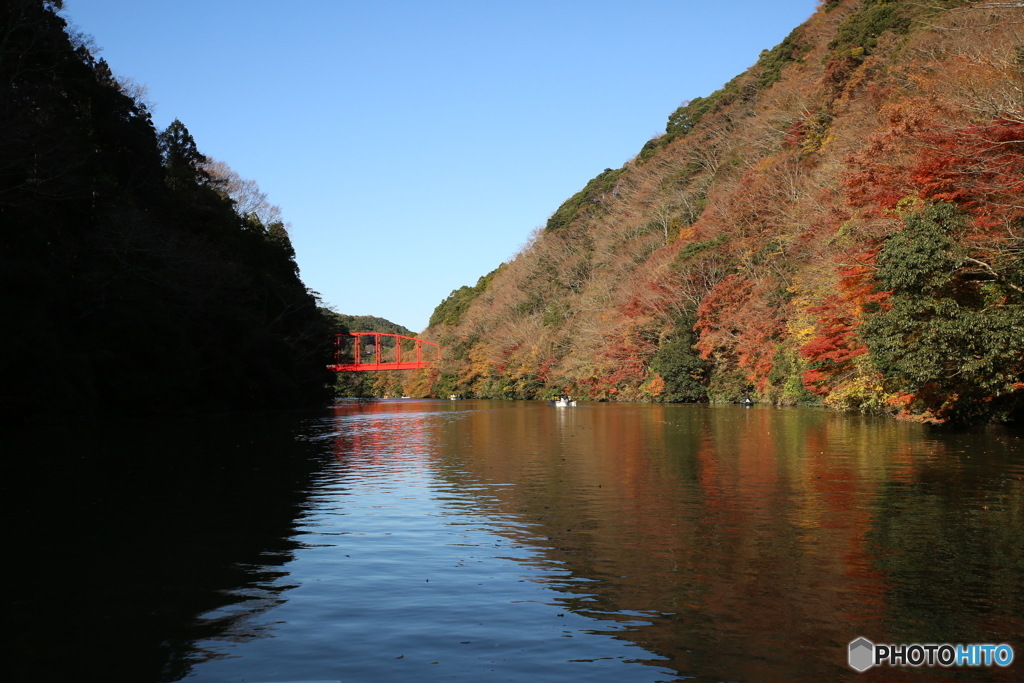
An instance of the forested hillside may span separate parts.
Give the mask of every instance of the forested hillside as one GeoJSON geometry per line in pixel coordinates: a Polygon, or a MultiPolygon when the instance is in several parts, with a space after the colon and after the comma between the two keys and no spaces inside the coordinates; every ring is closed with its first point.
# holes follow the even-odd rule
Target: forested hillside
{"type": "Polygon", "coordinates": [[[446,363],[423,377],[438,395],[454,392],[496,398],[539,398],[566,391],[589,399],[641,401],[737,401],[748,391],[761,402],[814,405],[891,414],[934,423],[1020,418],[1024,383],[1024,2],[943,0],[926,3],[878,0],[828,0],[811,18],[719,91],[686,103],[668,117],[665,134],[650,141],[620,169],[606,169],[560,207],[518,255],[472,287],[464,287],[439,306],[424,336],[445,346],[446,363]]]}
{"type": "Polygon", "coordinates": [[[339,331],[348,332],[378,332],[415,337],[416,333],[401,325],[394,323],[389,320],[375,316],[363,315],[351,315],[328,312],[327,315],[332,318],[339,331]]]}
{"type": "Polygon", "coordinates": [[[203,157],[185,126],[178,120],[159,133],[131,83],[117,80],[106,63],[92,56],[85,39],[70,35],[55,0],[8,0],[0,5],[0,296],[4,322],[0,346],[0,419],[13,424],[60,415],[62,420],[106,414],[283,406],[322,401],[328,396],[331,322],[318,311],[316,299],[301,283],[285,224],[253,182],[243,180],[224,164],[203,157]]]}

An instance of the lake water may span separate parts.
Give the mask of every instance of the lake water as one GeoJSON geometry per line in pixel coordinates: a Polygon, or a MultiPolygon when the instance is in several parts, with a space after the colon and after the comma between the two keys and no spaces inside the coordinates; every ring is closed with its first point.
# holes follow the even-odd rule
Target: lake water
{"type": "Polygon", "coordinates": [[[959,432],[812,410],[676,405],[592,404],[557,409],[540,402],[390,400],[342,403],[326,411],[46,431],[5,439],[5,497],[10,507],[8,619],[18,632],[4,644],[14,680],[283,682],[300,681],[660,681],[1023,680],[1024,672],[1024,432],[995,427],[959,432]],[[876,643],[1010,643],[1018,658],[1009,668],[875,668],[859,675],[847,666],[847,644],[860,636],[876,643]]]}

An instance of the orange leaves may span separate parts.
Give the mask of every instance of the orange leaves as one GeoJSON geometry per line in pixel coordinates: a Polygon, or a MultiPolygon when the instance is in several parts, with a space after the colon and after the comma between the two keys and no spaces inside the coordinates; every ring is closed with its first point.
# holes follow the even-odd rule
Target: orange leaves
{"type": "Polygon", "coordinates": [[[847,157],[847,163],[852,169],[845,179],[849,201],[852,205],[878,209],[893,209],[898,201],[907,196],[918,196],[918,187],[913,183],[910,167],[913,155],[919,152],[920,143],[927,131],[935,129],[938,125],[940,107],[932,99],[916,98],[886,106],[883,110],[885,124],[883,128],[869,137],[867,143],[861,151],[847,157]]]}
{"type": "Polygon", "coordinates": [[[623,329],[618,330],[616,335],[602,353],[609,362],[610,373],[606,375],[605,381],[614,384],[626,381],[645,378],[647,373],[646,362],[657,349],[657,338],[647,330],[627,322],[623,329]]]}
{"type": "Polygon", "coordinates": [[[752,283],[734,273],[728,276],[704,298],[697,310],[697,321],[695,328],[700,334],[697,346],[702,358],[707,359],[719,348],[726,349],[735,345],[738,329],[729,323],[738,322],[738,314],[745,304],[749,303],[752,283]]]}
{"type": "Polygon", "coordinates": [[[733,273],[727,277],[705,297],[697,311],[697,322],[694,329],[700,333],[696,347],[702,358],[707,359],[714,355],[724,359],[732,359],[741,368],[746,370],[749,378],[762,389],[772,368],[772,361],[784,330],[784,311],[779,307],[770,306],[768,292],[740,274],[733,273]]]}
{"type": "Polygon", "coordinates": [[[808,390],[820,396],[828,395],[857,374],[855,359],[868,351],[866,345],[857,338],[856,331],[863,319],[867,308],[887,308],[890,291],[876,292],[873,267],[877,252],[872,249],[851,257],[859,264],[839,267],[839,293],[826,298],[822,304],[809,308],[808,313],[815,317],[816,334],[799,349],[800,356],[811,363],[812,367],[804,371],[803,382],[808,390]]]}
{"type": "Polygon", "coordinates": [[[589,397],[595,399],[606,399],[614,396],[621,400],[635,400],[641,397],[641,385],[648,377],[648,361],[657,349],[657,334],[650,328],[635,320],[626,320],[606,337],[604,346],[598,352],[588,377],[578,380],[579,387],[584,388],[589,397]]]}
{"type": "Polygon", "coordinates": [[[545,383],[547,383],[551,377],[552,369],[559,363],[559,359],[553,355],[547,355],[537,369],[536,376],[538,381],[545,383]]]}
{"type": "MultiPolygon", "coordinates": [[[[538,395],[569,384],[595,398],[631,400],[678,397],[681,369],[692,357],[688,333],[685,350],[661,366],[676,329],[696,316],[697,349],[711,369],[700,377],[723,396],[753,384],[766,389],[761,398],[778,398],[783,388],[806,399],[798,379],[834,408],[887,411],[907,410],[905,395],[893,396],[876,352],[861,341],[871,327],[861,323],[892,311],[890,293],[876,291],[875,254],[908,212],[938,201],[954,202],[974,217],[966,235],[956,234],[972,288],[1004,307],[997,291],[1020,291],[1016,273],[1019,244],[1013,219],[1024,214],[1024,118],[1011,115],[1024,109],[1015,30],[999,29],[1007,63],[985,62],[994,52],[981,33],[915,32],[905,40],[880,41],[866,61],[849,50],[825,64],[821,59],[837,22],[818,25],[818,54],[771,88],[736,100],[683,136],[649,148],[650,153],[618,170],[606,194],[555,231],[541,231],[496,277],[485,293],[472,301],[452,333],[466,340],[466,352],[450,361],[482,396],[538,395]],[[1003,92],[1016,109],[979,107],[1003,92]]],[[[998,28],[985,18],[984,37],[998,28]]]]}
{"type": "Polygon", "coordinates": [[[654,373],[649,381],[643,387],[647,394],[652,397],[658,397],[664,392],[665,386],[664,380],[659,374],[654,373]]]}
{"type": "Polygon", "coordinates": [[[952,202],[969,211],[982,223],[1020,217],[1024,210],[1024,124],[1002,119],[991,120],[985,125],[964,126],[951,123],[953,114],[932,101],[919,98],[888,107],[885,127],[872,136],[863,150],[846,159],[852,170],[845,179],[850,203],[870,210],[893,209],[904,196],[952,202]]]}
{"type": "Polygon", "coordinates": [[[818,316],[817,334],[800,349],[800,355],[815,365],[804,372],[803,380],[807,389],[818,395],[826,395],[850,372],[852,359],[867,352],[867,346],[855,339],[854,333],[859,322],[851,309],[850,302],[836,296],[828,297],[824,304],[811,308],[809,312],[818,316]]]}
{"type": "Polygon", "coordinates": [[[959,205],[977,217],[993,217],[1016,218],[1024,212],[1020,199],[1024,192],[1024,124],[997,119],[984,126],[939,129],[935,132],[922,133],[915,141],[919,148],[916,157],[907,169],[907,175],[919,197],[945,201],[959,205]]]}

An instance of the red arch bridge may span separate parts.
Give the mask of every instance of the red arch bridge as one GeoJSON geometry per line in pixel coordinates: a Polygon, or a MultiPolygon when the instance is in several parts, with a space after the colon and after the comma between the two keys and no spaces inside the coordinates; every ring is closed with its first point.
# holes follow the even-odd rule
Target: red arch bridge
{"type": "Polygon", "coordinates": [[[440,359],[440,347],[435,343],[420,339],[394,334],[370,332],[354,332],[335,335],[334,363],[326,367],[336,372],[361,371],[398,370],[427,368],[440,359]],[[433,348],[425,352],[424,346],[433,348]]]}

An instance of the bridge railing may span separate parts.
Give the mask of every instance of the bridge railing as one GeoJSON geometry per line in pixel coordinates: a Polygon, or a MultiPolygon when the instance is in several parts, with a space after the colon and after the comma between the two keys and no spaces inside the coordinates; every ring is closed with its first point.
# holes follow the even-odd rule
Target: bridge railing
{"type": "Polygon", "coordinates": [[[335,346],[334,363],[327,367],[336,372],[419,369],[429,367],[440,359],[441,348],[436,344],[422,339],[387,333],[365,332],[354,332],[335,335],[335,346]],[[412,347],[403,359],[403,342],[411,342],[412,347]],[[414,356],[414,360],[409,357],[409,352],[414,356]]]}

